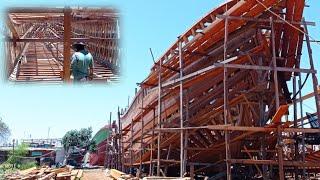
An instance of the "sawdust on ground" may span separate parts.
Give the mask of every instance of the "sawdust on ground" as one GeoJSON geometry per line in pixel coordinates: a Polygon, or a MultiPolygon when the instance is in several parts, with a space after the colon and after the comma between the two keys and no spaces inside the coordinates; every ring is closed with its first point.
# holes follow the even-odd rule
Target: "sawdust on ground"
{"type": "Polygon", "coordinates": [[[83,178],[82,176],[81,180],[112,180],[112,178],[108,177],[106,174],[104,169],[94,169],[90,170],[83,170],[83,178]]]}

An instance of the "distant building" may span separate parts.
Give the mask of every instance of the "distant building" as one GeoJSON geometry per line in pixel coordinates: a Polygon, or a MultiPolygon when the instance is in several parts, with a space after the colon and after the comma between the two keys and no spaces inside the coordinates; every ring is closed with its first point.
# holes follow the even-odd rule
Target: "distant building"
{"type": "MultiPolygon", "coordinates": [[[[28,161],[33,160],[37,162],[39,164],[43,164],[52,165],[63,162],[64,156],[64,152],[61,141],[63,140],[59,139],[23,139],[19,142],[21,143],[25,143],[29,145],[28,149],[28,153],[26,156],[25,160],[28,161]]],[[[0,147],[0,163],[4,162],[8,159],[9,155],[9,153],[13,148],[13,144],[7,144],[4,146],[0,147]]],[[[15,142],[14,146],[17,147],[18,143],[16,144],[15,142]]]]}

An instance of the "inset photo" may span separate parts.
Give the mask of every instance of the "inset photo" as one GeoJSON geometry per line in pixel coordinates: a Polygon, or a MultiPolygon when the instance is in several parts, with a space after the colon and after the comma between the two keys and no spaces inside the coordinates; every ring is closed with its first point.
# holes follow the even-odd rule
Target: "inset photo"
{"type": "Polygon", "coordinates": [[[98,83],[115,83],[119,82],[120,76],[120,24],[119,22],[120,14],[117,9],[113,8],[62,7],[56,8],[16,8],[7,8],[5,28],[5,40],[4,44],[7,75],[8,82],[21,83],[98,83]]]}

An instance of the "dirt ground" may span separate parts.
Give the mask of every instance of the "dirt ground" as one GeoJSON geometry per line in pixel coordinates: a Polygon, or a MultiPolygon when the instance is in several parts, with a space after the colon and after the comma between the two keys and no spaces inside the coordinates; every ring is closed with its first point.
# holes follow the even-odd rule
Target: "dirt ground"
{"type": "Polygon", "coordinates": [[[107,177],[107,176],[104,169],[93,169],[91,170],[84,170],[83,173],[83,178],[82,176],[81,180],[112,180],[112,178],[107,177]]]}

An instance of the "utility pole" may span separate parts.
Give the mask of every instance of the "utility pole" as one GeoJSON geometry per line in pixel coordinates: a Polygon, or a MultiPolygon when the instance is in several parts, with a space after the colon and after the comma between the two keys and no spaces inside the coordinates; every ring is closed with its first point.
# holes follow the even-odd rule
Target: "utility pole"
{"type": "MultiPolygon", "coordinates": [[[[13,143],[12,145],[13,155],[13,159],[15,155],[14,150],[15,143],[15,139],[13,139],[12,142],[13,143]]],[[[13,162],[12,170],[13,168],[14,170],[15,165],[13,162]]]]}
{"type": "Polygon", "coordinates": [[[49,137],[50,131],[50,127],[48,127],[48,132],[47,137],[49,141],[49,139],[50,135],[49,137]]]}

